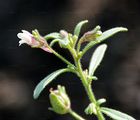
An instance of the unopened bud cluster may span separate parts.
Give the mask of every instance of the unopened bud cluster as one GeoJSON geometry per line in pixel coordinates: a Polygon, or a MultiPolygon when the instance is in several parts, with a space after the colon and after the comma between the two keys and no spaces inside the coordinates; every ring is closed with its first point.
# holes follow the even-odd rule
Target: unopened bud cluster
{"type": "Polygon", "coordinates": [[[57,90],[50,90],[50,96],[49,94],[50,100],[50,102],[52,106],[52,110],[57,113],[60,114],[65,114],[69,112],[70,108],[70,100],[67,94],[66,95],[65,87],[58,85],[57,90]]]}

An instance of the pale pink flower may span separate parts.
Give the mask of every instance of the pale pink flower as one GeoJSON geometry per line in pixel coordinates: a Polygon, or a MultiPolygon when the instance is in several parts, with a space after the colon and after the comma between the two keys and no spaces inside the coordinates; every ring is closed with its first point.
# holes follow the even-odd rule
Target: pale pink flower
{"type": "Polygon", "coordinates": [[[22,39],[19,41],[19,46],[23,44],[27,44],[31,46],[31,47],[40,48],[47,52],[50,52],[51,53],[50,49],[46,46],[48,45],[45,45],[46,42],[44,38],[43,41],[41,39],[40,41],[36,40],[34,36],[32,34],[25,30],[22,30],[22,33],[19,33],[17,34],[18,38],[22,39]]]}
{"type": "Polygon", "coordinates": [[[22,39],[19,41],[19,46],[25,43],[33,47],[36,47],[40,45],[40,43],[39,42],[35,40],[34,36],[32,34],[25,30],[22,30],[23,33],[19,33],[17,34],[18,38],[22,39]]]}

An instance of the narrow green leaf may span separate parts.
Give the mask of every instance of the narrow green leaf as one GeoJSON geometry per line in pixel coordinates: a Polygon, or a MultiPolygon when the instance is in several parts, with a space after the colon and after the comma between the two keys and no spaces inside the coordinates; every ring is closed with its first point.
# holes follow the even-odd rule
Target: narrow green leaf
{"type": "Polygon", "coordinates": [[[113,28],[106,31],[102,33],[103,34],[95,39],[99,41],[100,41],[100,42],[110,37],[119,32],[128,31],[128,29],[123,27],[115,27],[117,28],[113,28]]]}
{"type": "Polygon", "coordinates": [[[65,68],[66,69],[61,69],[54,72],[49,75],[42,80],[36,87],[34,91],[33,97],[35,98],[33,99],[37,99],[38,98],[40,94],[47,85],[51,82],[59,75],[65,72],[69,71],[69,69],[65,68]]]}
{"type": "Polygon", "coordinates": [[[76,26],[74,30],[74,36],[75,34],[78,38],[80,33],[80,32],[83,25],[88,22],[88,20],[84,20],[84,21],[79,22],[76,26]]]}
{"type": "Polygon", "coordinates": [[[60,34],[56,32],[52,33],[51,33],[43,37],[47,40],[52,39],[56,39],[60,38],[60,34]]]}
{"type": "Polygon", "coordinates": [[[102,98],[98,100],[97,103],[99,105],[100,105],[106,102],[106,99],[104,98],[102,98]]]}
{"type": "Polygon", "coordinates": [[[102,60],[107,47],[107,45],[106,44],[102,44],[104,45],[99,45],[101,46],[97,47],[91,58],[91,60],[89,66],[89,76],[92,76],[99,65],[102,60]]]}
{"type": "Polygon", "coordinates": [[[136,119],[126,114],[116,110],[104,107],[101,107],[101,111],[108,116],[115,120],[136,120],[136,119]]]}

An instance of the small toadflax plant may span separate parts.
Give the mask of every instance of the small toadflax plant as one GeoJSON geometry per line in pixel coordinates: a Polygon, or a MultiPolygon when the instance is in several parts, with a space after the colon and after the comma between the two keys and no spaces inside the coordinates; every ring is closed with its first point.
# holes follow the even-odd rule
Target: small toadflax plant
{"type": "MultiPolygon", "coordinates": [[[[45,87],[51,82],[59,75],[66,72],[70,72],[73,73],[78,76],[81,81],[82,84],[89,100],[89,104],[85,109],[85,114],[95,116],[100,120],[105,120],[105,114],[114,120],[136,120],[136,119],[128,115],[117,110],[112,109],[112,108],[105,107],[104,108],[102,104],[106,102],[106,98],[96,99],[96,98],[93,92],[92,87],[92,83],[97,81],[97,77],[95,76],[95,72],[102,60],[104,55],[107,48],[107,44],[101,44],[103,41],[115,34],[119,32],[123,32],[127,31],[127,28],[121,27],[116,27],[103,32],[102,33],[101,28],[100,26],[96,26],[93,30],[87,32],[81,37],[79,36],[82,26],[88,22],[89,21],[85,20],[80,22],[76,25],[76,26],[73,33],[70,33],[64,30],[60,30],[60,32],[56,32],[48,34],[44,36],[41,36],[37,30],[33,30],[32,33],[27,32],[29,31],[22,30],[22,33],[18,33],[17,35],[21,40],[19,41],[19,45],[26,44],[27,44],[33,48],[40,48],[45,51],[49,53],[53,54],[63,61],[66,65],[66,67],[55,71],[52,73],[46,76],[36,87],[33,94],[34,99],[37,99],[45,87]],[[83,57],[90,48],[95,46],[95,45],[99,44],[99,46],[94,51],[90,61],[89,66],[86,70],[83,70],[81,62],[82,57],[83,57]],[[65,57],[60,54],[53,48],[54,44],[58,44],[62,49],[67,49],[73,58],[74,62],[75,63],[72,63],[65,58],[65,57]],[[87,43],[84,47],[80,47],[83,43],[87,43]]],[[[64,86],[58,85],[56,90],[50,89],[50,96],[49,94],[50,102],[52,107],[48,109],[51,110],[59,114],[63,115],[69,113],[74,118],[78,120],[87,120],[81,116],[77,113],[71,108],[71,102],[69,97],[67,94],[64,86]]]]}

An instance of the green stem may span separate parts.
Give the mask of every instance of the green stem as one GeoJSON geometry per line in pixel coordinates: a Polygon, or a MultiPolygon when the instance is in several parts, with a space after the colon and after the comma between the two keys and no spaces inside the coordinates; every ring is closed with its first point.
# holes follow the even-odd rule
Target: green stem
{"type": "Polygon", "coordinates": [[[49,46],[51,47],[57,42],[59,42],[59,39],[56,39],[52,41],[49,46]]]}
{"type": "MultiPolygon", "coordinates": [[[[81,62],[80,60],[83,54],[79,57],[78,54],[80,52],[76,52],[76,51],[75,49],[70,47],[69,45],[68,48],[70,51],[74,59],[75,64],[77,68],[77,72],[78,70],[77,74],[80,78],[85,89],[91,103],[95,103],[93,104],[97,105],[96,99],[92,90],[91,84],[89,84],[87,80],[85,75],[83,74],[82,65],[81,67],[81,62]]],[[[70,65],[75,66],[72,64],[59,54],[55,51],[53,49],[52,51],[53,53],[67,64],[70,65]]],[[[78,120],[86,120],[84,119],[76,113],[74,111],[70,110],[69,113],[78,120]]],[[[98,120],[105,120],[104,116],[103,115],[99,109],[98,110],[98,106],[96,107],[98,120]]],[[[90,47],[90,46],[87,48],[85,48],[85,53],[90,47]]]]}
{"type": "Polygon", "coordinates": [[[80,50],[81,46],[81,41],[79,39],[77,46],[77,54],[80,50]]]}
{"type": "Polygon", "coordinates": [[[72,110],[70,110],[69,113],[77,120],[86,120],[83,118],[75,112],[72,110]]]}
{"type": "Polygon", "coordinates": [[[98,120],[105,120],[105,119],[101,111],[99,110],[97,110],[97,116],[98,120]]]}
{"type": "Polygon", "coordinates": [[[67,60],[62,56],[56,52],[57,51],[52,50],[53,53],[64,62],[68,65],[73,66],[75,66],[67,60]]]}
{"type": "MultiPolygon", "coordinates": [[[[92,88],[90,84],[88,83],[86,78],[83,73],[83,71],[81,65],[80,59],[79,59],[75,62],[78,70],[78,73],[83,85],[85,88],[87,94],[89,98],[90,102],[95,103],[93,104],[97,105],[96,102],[97,104],[96,99],[92,90],[92,88]]],[[[98,110],[98,105],[96,108],[97,112],[97,116],[98,120],[105,120],[104,116],[103,115],[99,109],[98,110]]]]}
{"type": "Polygon", "coordinates": [[[83,72],[80,61],[79,59],[76,63],[78,63],[76,65],[78,70],[79,76],[82,82],[83,86],[84,86],[90,100],[92,102],[96,104],[96,100],[94,96],[93,92],[91,88],[91,85],[88,84],[88,82],[85,77],[83,73],[83,72]]]}

